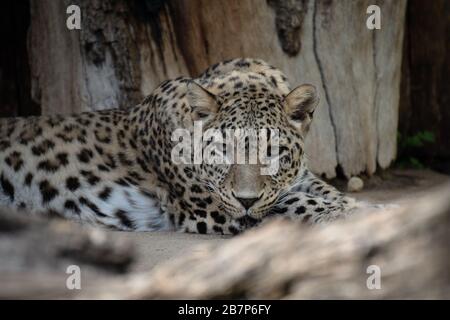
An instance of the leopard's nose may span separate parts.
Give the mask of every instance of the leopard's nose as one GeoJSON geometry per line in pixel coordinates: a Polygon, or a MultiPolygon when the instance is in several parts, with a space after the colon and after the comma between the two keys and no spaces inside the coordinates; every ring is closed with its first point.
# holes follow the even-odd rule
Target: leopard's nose
{"type": "Polygon", "coordinates": [[[260,197],[247,198],[235,197],[243,206],[247,211],[254,203],[260,199],[260,197]]]}

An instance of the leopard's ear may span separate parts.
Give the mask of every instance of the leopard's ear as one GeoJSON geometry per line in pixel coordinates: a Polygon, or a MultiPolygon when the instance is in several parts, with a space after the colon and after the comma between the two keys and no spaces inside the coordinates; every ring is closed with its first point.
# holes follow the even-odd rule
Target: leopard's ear
{"type": "Polygon", "coordinates": [[[211,93],[201,86],[193,81],[190,81],[187,86],[188,87],[187,96],[188,101],[191,107],[191,115],[194,122],[199,120],[204,121],[208,121],[214,117],[218,110],[218,106],[217,101],[215,95],[211,93]]]}
{"type": "Polygon", "coordinates": [[[317,105],[318,105],[319,99],[316,89],[313,85],[308,84],[304,84],[297,87],[290,92],[285,98],[285,107],[290,121],[293,125],[301,130],[303,134],[306,134],[308,130],[313,117],[313,114],[317,105]]]}

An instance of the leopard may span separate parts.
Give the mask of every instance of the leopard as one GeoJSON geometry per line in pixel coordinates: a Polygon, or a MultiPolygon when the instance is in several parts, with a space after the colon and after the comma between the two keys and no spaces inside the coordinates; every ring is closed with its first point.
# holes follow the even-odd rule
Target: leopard
{"type": "MultiPolygon", "coordinates": [[[[136,106],[66,115],[49,115],[0,119],[0,206],[9,207],[28,214],[62,218],[114,230],[129,231],[150,231],[169,230],[189,233],[235,235],[272,218],[280,217],[295,220],[307,224],[322,224],[348,215],[360,203],[318,177],[308,169],[305,141],[320,99],[316,87],[310,84],[303,84],[291,89],[286,76],[278,69],[259,59],[237,58],[213,64],[197,77],[181,77],[164,81],[136,106]],[[229,161],[218,163],[188,161],[196,154],[185,157],[183,162],[174,161],[174,152],[182,137],[194,134],[198,123],[202,125],[202,132],[213,129],[223,133],[227,130],[249,129],[260,132],[277,132],[279,138],[273,141],[266,137],[267,151],[278,147],[276,157],[278,168],[269,174],[260,173],[268,165],[258,160],[257,163],[229,161]],[[174,132],[183,129],[183,136],[174,138],[174,132]]],[[[203,148],[219,144],[206,139],[200,143],[203,148]]],[[[247,137],[243,145],[244,152],[251,153],[247,137]]]]}

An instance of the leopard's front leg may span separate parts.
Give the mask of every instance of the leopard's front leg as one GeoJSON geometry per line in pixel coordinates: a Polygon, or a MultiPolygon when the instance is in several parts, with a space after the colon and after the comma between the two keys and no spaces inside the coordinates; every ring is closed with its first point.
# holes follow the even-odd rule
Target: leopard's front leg
{"type": "Polygon", "coordinates": [[[344,198],[348,198],[345,194],[338,190],[334,187],[322,180],[317,177],[308,169],[304,167],[301,174],[298,179],[291,188],[289,192],[303,192],[315,196],[321,197],[327,200],[334,201],[344,200],[344,198]]]}
{"type": "Polygon", "coordinates": [[[332,201],[319,196],[316,196],[302,192],[293,192],[286,196],[273,208],[271,213],[274,215],[281,215],[310,224],[332,221],[344,216],[348,214],[355,205],[355,203],[353,199],[345,197],[338,201],[332,201]]]}

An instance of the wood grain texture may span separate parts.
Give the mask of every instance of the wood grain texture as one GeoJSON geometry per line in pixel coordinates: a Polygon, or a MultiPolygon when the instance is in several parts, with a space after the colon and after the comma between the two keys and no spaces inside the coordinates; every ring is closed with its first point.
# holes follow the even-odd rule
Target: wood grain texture
{"type": "Polygon", "coordinates": [[[69,114],[86,109],[82,97],[82,77],[80,45],[78,34],[70,31],[66,28],[66,11],[69,1],[52,1],[45,0],[41,2],[35,1],[30,2],[31,10],[31,22],[29,32],[29,48],[31,75],[31,89],[32,97],[41,107],[42,114],[69,114]]]}

